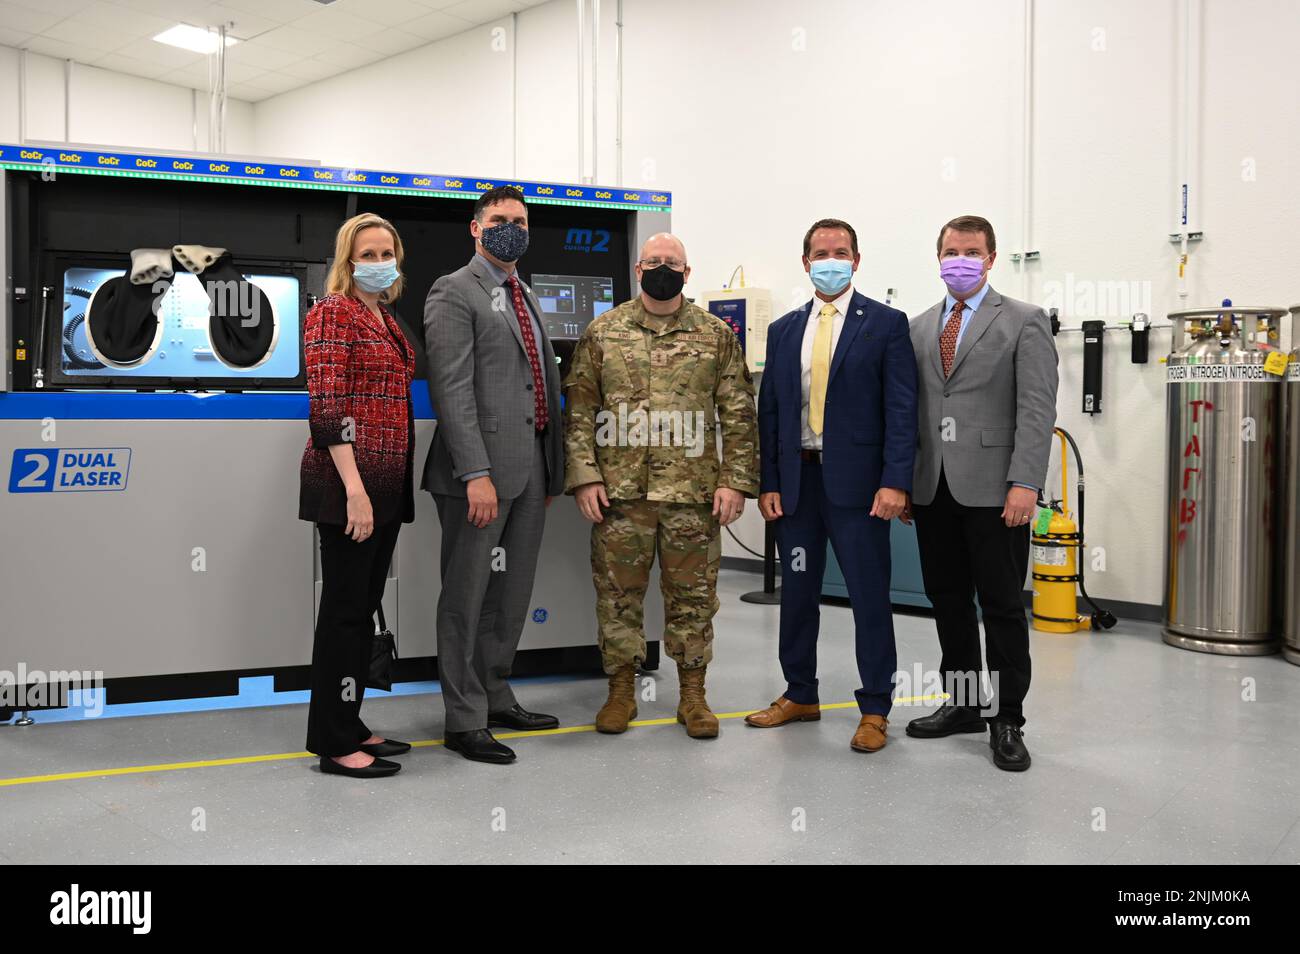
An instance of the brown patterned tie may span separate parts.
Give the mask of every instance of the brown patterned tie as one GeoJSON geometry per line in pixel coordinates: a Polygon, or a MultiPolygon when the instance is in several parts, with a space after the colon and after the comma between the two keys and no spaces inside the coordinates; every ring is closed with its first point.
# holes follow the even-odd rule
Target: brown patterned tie
{"type": "Polygon", "coordinates": [[[940,339],[940,348],[943,373],[945,378],[949,377],[956,352],[958,339],[961,326],[964,302],[957,301],[943,330],[940,339]]]}

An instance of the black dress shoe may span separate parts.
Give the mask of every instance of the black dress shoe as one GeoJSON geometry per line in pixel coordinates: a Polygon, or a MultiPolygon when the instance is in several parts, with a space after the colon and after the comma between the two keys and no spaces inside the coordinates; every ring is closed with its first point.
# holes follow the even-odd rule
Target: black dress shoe
{"type": "Polygon", "coordinates": [[[530,712],[517,704],[506,710],[488,713],[488,727],[503,727],[521,730],[544,730],[557,728],[560,724],[557,717],[550,715],[530,712]]]}
{"type": "Polygon", "coordinates": [[[1008,771],[1024,771],[1030,767],[1031,759],[1023,740],[1023,733],[1021,728],[1013,723],[1004,721],[995,721],[990,726],[990,746],[992,750],[994,763],[998,768],[1008,771]]]}
{"type": "Polygon", "coordinates": [[[411,744],[389,739],[385,739],[378,743],[371,744],[363,743],[358,746],[360,750],[377,758],[394,756],[408,753],[411,749],[411,744]]]}
{"type": "Polygon", "coordinates": [[[470,760],[494,764],[507,764],[515,761],[516,755],[510,748],[496,741],[488,729],[480,729],[463,732],[446,732],[445,737],[445,745],[448,750],[455,751],[470,760]]]}
{"type": "Polygon", "coordinates": [[[938,738],[960,733],[973,733],[985,731],[986,726],[977,709],[969,707],[950,704],[942,705],[934,714],[911,721],[906,727],[905,731],[908,736],[916,738],[938,738]]]}
{"type": "Polygon", "coordinates": [[[332,774],[348,776],[356,778],[374,778],[390,776],[397,773],[401,768],[401,764],[380,758],[375,758],[370,765],[362,767],[350,767],[343,765],[328,757],[320,757],[320,769],[323,774],[332,774]]]}

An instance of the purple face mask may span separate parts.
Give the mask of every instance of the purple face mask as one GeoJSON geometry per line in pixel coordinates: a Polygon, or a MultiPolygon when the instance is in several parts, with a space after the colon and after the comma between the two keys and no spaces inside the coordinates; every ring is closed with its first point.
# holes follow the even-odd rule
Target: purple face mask
{"type": "Polygon", "coordinates": [[[968,256],[953,256],[941,260],[940,275],[945,284],[954,296],[962,296],[972,291],[979,285],[984,273],[984,260],[968,256]]]}

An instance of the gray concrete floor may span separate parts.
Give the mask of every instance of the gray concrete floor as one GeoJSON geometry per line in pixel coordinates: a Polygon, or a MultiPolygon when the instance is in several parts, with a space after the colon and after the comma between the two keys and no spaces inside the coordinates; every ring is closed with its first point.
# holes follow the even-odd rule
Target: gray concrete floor
{"type": "MultiPolygon", "coordinates": [[[[1026,710],[1033,769],[1020,775],[996,770],[982,734],[923,741],[906,738],[902,727],[934,704],[895,707],[888,748],[869,756],[847,746],[857,720],[852,706],[826,711],[821,722],[760,731],[726,717],[717,741],[691,741],[676,724],[643,726],[615,738],[579,731],[514,739],[519,762],[506,768],[471,763],[435,744],[415,748],[395,778],[366,782],[321,775],[311,758],[0,786],[0,861],[13,863],[402,862],[654,862],[1299,863],[1300,848],[1300,669],[1280,659],[1205,656],[1164,646],[1154,624],[1123,622],[1105,634],[1033,635],[1034,680],[1026,710]]],[[[0,778],[295,752],[303,745],[305,705],[0,728],[0,778]]],[[[770,702],[783,688],[776,659],[777,610],[738,601],[756,577],[724,570],[709,698],[718,714],[746,712],[770,702]]],[[[526,707],[557,714],[565,726],[589,726],[604,696],[604,680],[523,680],[517,693],[526,707]]],[[[430,695],[366,701],[365,718],[376,731],[409,741],[441,739],[442,698],[430,695]]],[[[851,702],[855,680],[849,610],[827,605],[822,612],[822,703],[851,702]]],[[[900,669],[937,667],[939,653],[931,619],[897,616],[900,669]]],[[[658,701],[641,703],[641,720],[673,717],[677,677],[669,661],[653,676],[658,701]]]]}

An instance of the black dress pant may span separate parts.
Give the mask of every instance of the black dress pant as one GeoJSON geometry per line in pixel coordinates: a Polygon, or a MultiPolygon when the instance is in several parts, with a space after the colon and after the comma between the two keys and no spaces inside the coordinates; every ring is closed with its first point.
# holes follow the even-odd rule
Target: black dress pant
{"type": "Polygon", "coordinates": [[[1028,628],[1022,594],[1028,566],[1030,526],[1007,527],[1001,516],[1002,507],[967,507],[954,500],[942,472],[933,502],[926,506],[913,505],[925,591],[934,609],[942,654],[941,667],[945,687],[956,704],[970,705],[983,704],[985,719],[1004,719],[1023,726],[1023,703],[1030,683],[1031,669],[1028,628]],[[981,657],[976,595],[983,620],[991,696],[978,692],[981,657]]]}
{"type": "Polygon", "coordinates": [[[320,539],[322,588],[315,631],[311,676],[311,692],[306,750],[324,757],[339,757],[358,751],[359,744],[372,735],[359,716],[367,678],[377,610],[380,604],[402,520],[396,519],[382,526],[376,526],[371,536],[360,542],[355,541],[338,525],[317,524],[320,539]]]}

